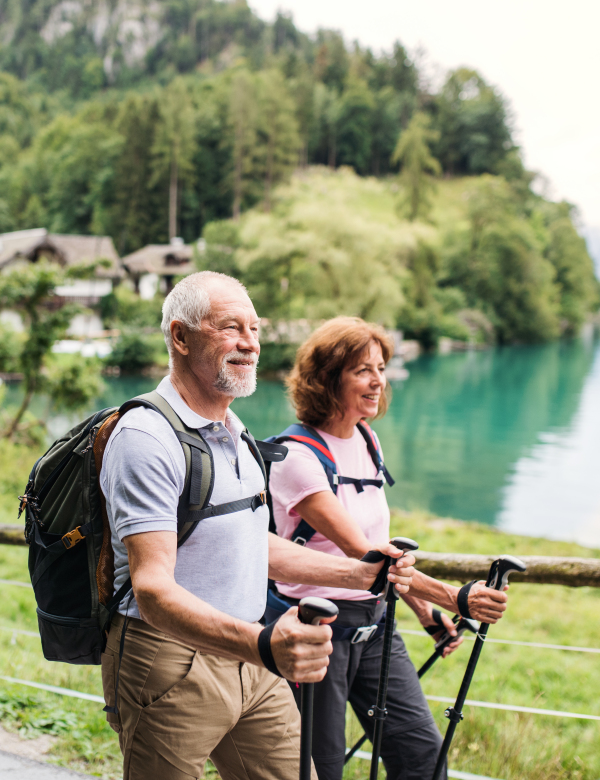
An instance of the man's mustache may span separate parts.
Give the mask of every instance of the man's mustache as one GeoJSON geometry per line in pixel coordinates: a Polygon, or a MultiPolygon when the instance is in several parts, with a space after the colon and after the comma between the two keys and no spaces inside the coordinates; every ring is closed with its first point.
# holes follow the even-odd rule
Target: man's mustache
{"type": "Polygon", "coordinates": [[[245,353],[235,350],[223,356],[222,362],[223,364],[230,363],[244,363],[256,366],[258,362],[258,355],[255,353],[245,353]]]}

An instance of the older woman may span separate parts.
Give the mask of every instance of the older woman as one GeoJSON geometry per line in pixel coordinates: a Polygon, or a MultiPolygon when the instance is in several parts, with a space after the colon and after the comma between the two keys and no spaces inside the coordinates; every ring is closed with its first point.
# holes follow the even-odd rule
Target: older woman
{"type": "MultiPolygon", "coordinates": [[[[384,415],[387,408],[385,367],[392,354],[392,344],[383,329],[357,318],[338,317],[322,325],[300,349],[287,384],[301,426],[289,428],[284,438],[289,449],[287,460],[272,466],[270,481],[274,519],[278,535],[335,555],[358,558],[389,539],[390,514],[383,487],[385,470],[377,437],[363,421],[384,415]]],[[[327,677],[315,686],[315,718],[313,736],[313,756],[319,780],[341,780],[345,754],[345,708],[348,700],[368,735],[373,733],[373,720],[367,715],[376,700],[383,632],[372,628],[382,620],[385,603],[370,593],[277,582],[280,598],[291,604],[308,595],[332,599],[340,608],[327,677]]],[[[389,780],[423,780],[432,775],[441,740],[400,634],[394,634],[382,755],[389,780]]],[[[403,596],[425,628],[436,626],[432,603],[457,613],[459,589],[416,572],[408,595],[403,596]]],[[[506,608],[506,594],[486,588],[484,583],[476,583],[463,595],[472,618],[496,623],[506,608]]],[[[454,636],[456,632],[448,615],[442,615],[444,625],[454,636]]]]}

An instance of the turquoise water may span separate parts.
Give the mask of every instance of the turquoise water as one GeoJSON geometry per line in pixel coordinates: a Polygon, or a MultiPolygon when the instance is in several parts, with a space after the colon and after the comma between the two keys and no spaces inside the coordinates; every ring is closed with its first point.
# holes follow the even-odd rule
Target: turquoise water
{"type": "MultiPolygon", "coordinates": [[[[540,346],[516,346],[486,351],[422,357],[408,365],[409,379],[393,385],[393,396],[387,417],[374,423],[383,447],[388,468],[397,481],[394,487],[387,488],[390,504],[410,509],[423,508],[436,514],[492,524],[517,533],[575,541],[600,548],[600,342],[588,338],[540,346]]],[[[295,419],[280,383],[261,381],[254,396],[235,401],[233,408],[258,438],[278,433],[295,419]]],[[[106,379],[107,390],[95,407],[115,405],[154,386],[156,381],[142,378],[106,379]]],[[[57,416],[52,422],[52,432],[58,434],[68,427],[69,419],[57,416]]],[[[10,389],[14,400],[17,389],[10,389]]]]}

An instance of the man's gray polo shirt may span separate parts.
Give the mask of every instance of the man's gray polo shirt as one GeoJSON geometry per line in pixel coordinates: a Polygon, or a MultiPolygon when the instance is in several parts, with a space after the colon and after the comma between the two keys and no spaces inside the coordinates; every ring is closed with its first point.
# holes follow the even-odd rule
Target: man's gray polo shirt
{"type": "MultiPolygon", "coordinates": [[[[100,481],[105,496],[115,558],[115,593],[129,575],[124,538],[129,535],[155,531],[177,532],[177,505],[185,482],[185,460],[182,448],[169,423],[159,413],[140,407],[127,412],[117,425],[106,447],[100,481]]],[[[200,521],[194,532],[177,552],[175,579],[178,584],[215,608],[233,617],[253,622],[261,617],[265,609],[268,569],[268,508],[263,506],[254,511],[250,509],[200,521]]],[[[226,425],[203,418],[190,409],[175,390],[167,376],[156,390],[172,407],[187,426],[198,429],[212,451],[215,471],[211,504],[219,504],[255,495],[265,488],[261,469],[241,436],[244,426],[233,412],[227,411],[226,425]]],[[[129,616],[140,617],[133,598],[128,611],[129,616]]],[[[118,609],[125,614],[125,599],[118,609]]]]}

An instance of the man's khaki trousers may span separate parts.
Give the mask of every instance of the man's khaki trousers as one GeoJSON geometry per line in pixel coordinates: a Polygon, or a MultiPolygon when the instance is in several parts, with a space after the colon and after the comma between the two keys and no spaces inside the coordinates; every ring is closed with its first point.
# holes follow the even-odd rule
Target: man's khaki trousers
{"type": "MultiPolygon", "coordinates": [[[[119,715],[107,714],[108,721],[118,734],[124,759],[124,780],[182,780],[202,778],[206,760],[210,757],[224,780],[297,780],[299,775],[299,751],[300,717],[290,689],[284,680],[257,666],[201,653],[172,639],[139,619],[129,619],[119,677],[118,698],[119,715]]],[[[109,706],[114,706],[116,676],[119,663],[119,645],[124,618],[118,614],[113,621],[102,663],[102,675],[105,699],[109,706]]]]}

